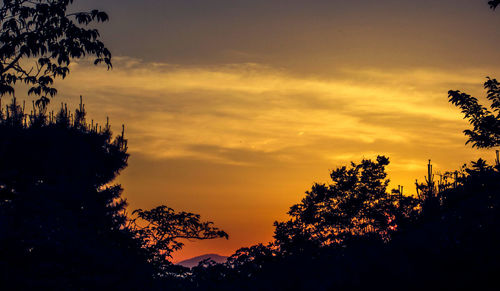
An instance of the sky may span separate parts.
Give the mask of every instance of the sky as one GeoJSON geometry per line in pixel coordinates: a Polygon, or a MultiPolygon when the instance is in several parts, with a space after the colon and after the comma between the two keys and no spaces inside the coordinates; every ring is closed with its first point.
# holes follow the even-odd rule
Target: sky
{"type": "Polygon", "coordinates": [[[75,0],[74,10],[102,9],[110,15],[110,22],[98,26],[103,41],[113,54],[113,70],[94,66],[86,59],[72,64],[70,77],[56,83],[59,93],[52,103],[77,104],[82,94],[90,118],[103,124],[108,116],[117,133],[125,123],[130,155],[129,166],[117,180],[124,188],[130,211],[164,204],[177,210],[198,213],[229,233],[230,239],[187,243],[184,249],[173,256],[176,261],[207,253],[230,255],[238,248],[272,240],[273,221],[286,219],[288,208],[299,201],[315,182],[327,183],[331,170],[354,161],[384,155],[390,156],[389,172],[392,186],[403,185],[405,194],[415,194],[414,179],[423,180],[429,158],[437,171],[456,170],[464,163],[481,156],[492,160],[492,151],[480,151],[467,146],[462,131],[468,127],[458,109],[447,102],[447,91],[454,88],[484,99],[482,84],[487,76],[499,76],[500,15],[488,9],[487,0],[328,0],[75,0]]]}

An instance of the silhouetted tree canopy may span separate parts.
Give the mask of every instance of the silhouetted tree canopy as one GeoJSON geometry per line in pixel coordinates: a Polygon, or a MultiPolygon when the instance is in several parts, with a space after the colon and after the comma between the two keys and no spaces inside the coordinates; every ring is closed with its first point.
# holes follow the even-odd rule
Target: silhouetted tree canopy
{"type": "Polygon", "coordinates": [[[378,156],[376,161],[364,159],[360,164],[352,163],[350,167],[341,167],[331,172],[331,178],[333,183],[329,185],[321,184],[315,184],[305,197],[302,202],[291,207],[288,214],[293,218],[287,222],[275,223],[276,228],[275,235],[276,242],[283,248],[294,247],[311,244],[322,246],[342,243],[352,237],[365,235],[374,236],[384,240],[388,239],[392,233],[404,219],[409,218],[418,206],[417,200],[403,195],[388,193],[387,188],[389,182],[384,168],[389,164],[389,159],[383,156],[378,156]]]}
{"type": "MultiPolygon", "coordinates": [[[[391,234],[391,240],[385,241],[373,237],[368,233],[352,237],[346,245],[333,244],[317,248],[315,244],[303,245],[301,252],[291,252],[285,248],[276,248],[281,245],[275,242],[267,246],[261,244],[239,250],[223,265],[204,262],[191,270],[190,283],[184,289],[203,290],[388,290],[485,290],[497,285],[497,271],[500,266],[500,227],[500,162],[494,167],[479,159],[463,169],[463,175],[458,175],[450,187],[435,187],[436,191],[432,196],[422,195],[423,199],[436,199],[437,205],[421,203],[422,211],[410,211],[409,216],[406,207],[393,209],[396,216],[406,217],[391,234]],[[427,212],[427,207],[437,208],[427,212]]],[[[358,175],[336,174],[352,171],[364,163],[369,166],[359,171],[370,171],[373,167],[378,175],[365,174],[376,188],[383,187],[385,179],[383,168],[387,163],[382,156],[375,162],[363,161],[348,168],[333,171],[337,183],[347,185],[348,181],[353,181],[346,189],[354,189],[353,184],[362,184],[358,175]]]]}
{"type": "Polygon", "coordinates": [[[113,139],[109,124],[100,129],[97,125],[93,127],[86,123],[83,105],[73,116],[64,105],[56,115],[35,111],[27,116],[14,99],[7,109],[0,111],[0,207],[0,263],[2,282],[21,289],[65,289],[96,288],[101,285],[111,288],[123,273],[130,277],[124,284],[132,284],[133,278],[147,282],[147,273],[140,275],[148,267],[141,258],[139,244],[134,241],[133,234],[123,228],[126,218],[124,211],[127,202],[121,198],[122,186],[110,184],[116,176],[127,164],[127,143],[122,134],[113,139]]]}
{"type": "Polygon", "coordinates": [[[496,9],[499,4],[500,4],[500,0],[491,0],[493,1],[488,1],[488,3],[492,9],[496,9]]]}
{"type": "Polygon", "coordinates": [[[200,215],[186,212],[176,212],[171,208],[164,206],[159,206],[150,210],[146,210],[138,209],[133,212],[134,217],[131,221],[130,228],[142,242],[142,247],[148,251],[150,262],[157,267],[159,276],[165,276],[171,268],[171,264],[168,260],[174,251],[180,250],[184,244],[182,240],[203,240],[220,238],[224,238],[228,239],[228,234],[220,229],[213,226],[213,222],[206,222],[200,221],[200,215]]]}
{"type": "Polygon", "coordinates": [[[141,237],[143,237],[147,245],[170,258],[172,252],[181,249],[184,244],[179,240],[183,239],[193,239],[202,240],[218,238],[229,238],[227,233],[213,226],[213,222],[204,222],[200,221],[200,215],[186,212],[176,212],[171,208],[164,206],[159,206],[153,209],[149,210],[136,209],[132,214],[137,216],[133,221],[134,226],[141,237]],[[137,220],[141,220],[146,224],[141,227],[141,221],[137,220]]]}
{"type": "Polygon", "coordinates": [[[210,239],[228,236],[225,232],[213,226],[212,222],[202,222],[199,215],[185,212],[176,213],[172,209],[162,206],[149,210],[138,210],[133,213],[138,217],[131,219],[125,215],[126,200],[121,197],[122,189],[121,185],[112,185],[113,179],[128,165],[127,142],[123,132],[114,139],[109,124],[102,126],[87,122],[83,103],[72,115],[64,105],[57,114],[37,110],[35,104],[31,114],[24,114],[24,106],[19,105],[14,98],[5,110],[0,110],[0,205],[0,288],[57,290],[86,289],[100,290],[105,289],[149,289],[165,284],[177,284],[170,274],[182,274],[183,268],[176,269],[168,259],[172,252],[181,248],[182,244],[178,239],[210,239]]]}
{"type": "MultiPolygon", "coordinates": [[[[108,16],[96,10],[86,13],[66,14],[66,8],[73,0],[4,0],[0,10],[2,25],[0,33],[0,96],[14,92],[13,85],[19,80],[31,85],[30,93],[42,97],[29,115],[14,97],[6,109],[0,105],[0,289],[11,290],[247,290],[386,290],[456,289],[482,290],[496,286],[500,261],[500,165],[498,150],[496,163],[493,167],[481,158],[459,171],[445,173],[435,182],[431,162],[425,184],[416,183],[418,199],[402,195],[402,189],[387,191],[389,181],[385,169],[389,164],[388,157],[380,156],[374,161],[366,159],[331,171],[331,184],[315,184],[302,200],[290,208],[288,221],[275,223],[275,240],[267,245],[260,244],[239,249],[224,265],[206,260],[190,270],[169,262],[172,252],[182,248],[183,240],[228,238],[228,234],[190,212],[177,212],[166,206],[132,212],[132,217],[127,217],[121,186],[112,184],[117,175],[128,165],[127,143],[123,132],[114,139],[109,123],[103,126],[87,122],[83,103],[72,115],[64,105],[57,114],[48,113],[45,106],[56,91],[51,86],[54,78],[66,76],[70,59],[91,55],[111,66],[109,53],[98,39],[98,31],[83,28],[94,21],[106,21],[108,16]],[[32,72],[21,61],[36,58],[32,72]]],[[[449,101],[460,108],[473,127],[465,132],[474,147],[490,148],[500,145],[500,86],[496,79],[488,79],[485,85],[491,106],[485,108],[476,98],[459,91],[449,91],[449,101]]],[[[495,9],[500,1],[489,1],[490,8],[495,9]]]]}
{"type": "Polygon", "coordinates": [[[467,143],[472,143],[473,147],[484,148],[492,148],[500,145],[500,90],[498,81],[488,77],[486,82],[484,84],[484,88],[487,89],[487,99],[492,102],[489,109],[479,103],[478,99],[463,92],[450,90],[449,93],[449,101],[456,106],[459,107],[464,115],[464,118],[469,120],[469,123],[473,126],[473,130],[464,130],[465,135],[469,137],[467,143]]]}
{"type": "Polygon", "coordinates": [[[69,67],[71,60],[89,56],[95,56],[95,64],[103,62],[110,68],[111,64],[111,53],[99,39],[99,33],[97,29],[85,27],[94,22],[103,22],[108,20],[107,14],[98,10],[87,12],[68,13],[68,7],[74,0],[3,0],[0,9],[0,97],[8,93],[14,94],[14,85],[18,82],[22,82],[31,86],[28,93],[40,96],[38,103],[44,107],[57,92],[52,86],[54,79],[58,77],[65,78],[69,72],[69,67]]]}

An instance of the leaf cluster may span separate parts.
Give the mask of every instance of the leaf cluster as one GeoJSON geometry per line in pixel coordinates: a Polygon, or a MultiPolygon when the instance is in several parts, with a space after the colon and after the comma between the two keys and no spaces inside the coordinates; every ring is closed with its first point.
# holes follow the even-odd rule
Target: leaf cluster
{"type": "Polygon", "coordinates": [[[500,0],[491,0],[493,1],[488,1],[488,5],[489,4],[491,9],[493,9],[493,10],[497,8],[497,7],[500,3],[500,0]]]}
{"type": "Polygon", "coordinates": [[[97,10],[86,12],[68,13],[68,7],[74,0],[4,0],[0,9],[0,96],[7,94],[14,94],[14,86],[18,81],[30,86],[28,93],[39,96],[44,107],[49,101],[49,97],[55,96],[57,91],[53,86],[54,80],[59,77],[64,79],[69,73],[69,66],[72,60],[89,56],[95,56],[94,64],[105,63],[111,69],[111,53],[99,39],[100,35],[97,29],[87,27],[94,22],[104,22],[109,20],[108,15],[104,12],[97,10]]]}
{"type": "Polygon", "coordinates": [[[469,137],[467,143],[472,143],[473,147],[482,148],[492,148],[500,145],[500,85],[497,80],[487,77],[487,80],[484,84],[484,88],[487,89],[487,99],[491,102],[490,109],[480,104],[477,98],[457,90],[451,90],[448,92],[449,98],[449,102],[458,107],[459,107],[464,115],[464,119],[468,119],[473,128],[472,130],[464,130],[465,135],[469,137]]]}

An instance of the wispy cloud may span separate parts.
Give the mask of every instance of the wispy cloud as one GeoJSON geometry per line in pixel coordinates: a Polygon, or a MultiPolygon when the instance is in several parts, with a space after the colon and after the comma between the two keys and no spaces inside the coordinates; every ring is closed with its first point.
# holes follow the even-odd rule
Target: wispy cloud
{"type": "Polygon", "coordinates": [[[114,70],[97,69],[85,63],[75,65],[69,78],[60,84],[61,95],[73,98],[76,93],[84,95],[93,116],[111,115],[113,121],[126,123],[131,152],[139,152],[156,158],[193,157],[223,163],[247,165],[258,161],[234,154],[226,155],[230,151],[251,151],[264,154],[275,153],[275,157],[293,161],[298,152],[309,152],[327,159],[355,155],[360,144],[365,148],[383,143],[388,151],[398,153],[403,146],[412,144],[414,148],[462,143],[461,130],[466,125],[457,110],[447,103],[446,94],[448,89],[459,86],[478,91],[482,76],[479,71],[457,72],[438,71],[424,68],[401,71],[386,71],[366,69],[353,70],[339,69],[332,79],[298,76],[277,68],[252,63],[205,67],[190,67],[148,62],[129,58],[116,58],[114,70]],[[200,150],[202,147],[219,147],[219,151],[200,150]],[[346,140],[351,146],[338,146],[346,140]],[[325,141],[332,144],[325,148],[325,141]]]}

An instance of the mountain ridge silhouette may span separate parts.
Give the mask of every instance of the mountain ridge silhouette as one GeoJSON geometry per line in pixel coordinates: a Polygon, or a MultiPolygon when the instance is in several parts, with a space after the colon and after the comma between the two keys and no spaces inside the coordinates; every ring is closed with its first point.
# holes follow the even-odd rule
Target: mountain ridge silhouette
{"type": "Polygon", "coordinates": [[[224,263],[226,262],[228,257],[216,254],[206,254],[194,257],[184,260],[176,263],[176,265],[179,265],[190,268],[197,266],[199,262],[204,261],[202,260],[210,259],[216,262],[217,263],[224,263]]]}

